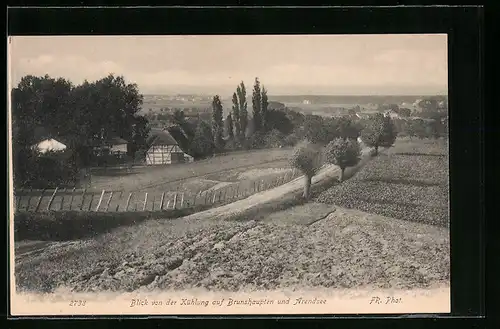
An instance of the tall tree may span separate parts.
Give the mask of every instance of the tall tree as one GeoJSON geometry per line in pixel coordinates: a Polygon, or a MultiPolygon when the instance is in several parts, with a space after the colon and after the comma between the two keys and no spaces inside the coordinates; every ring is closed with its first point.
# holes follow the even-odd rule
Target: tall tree
{"type": "Polygon", "coordinates": [[[267,91],[263,85],[261,95],[261,109],[262,129],[265,132],[271,131],[270,130],[268,119],[268,109],[269,103],[268,98],[267,91]]]}
{"type": "Polygon", "coordinates": [[[232,101],[233,105],[232,106],[232,122],[233,126],[232,130],[234,130],[234,134],[238,140],[241,136],[240,127],[240,106],[237,94],[235,91],[233,94],[232,101]]]}
{"type": "Polygon", "coordinates": [[[248,122],[248,115],[246,93],[246,88],[243,81],[242,81],[238,87],[237,90],[237,94],[239,102],[239,109],[240,113],[239,117],[240,131],[240,141],[243,141],[245,139],[248,122]]]}
{"type": "Polygon", "coordinates": [[[374,154],[377,156],[379,147],[391,147],[394,143],[397,136],[397,132],[394,124],[392,120],[389,116],[385,116],[379,113],[377,113],[367,124],[367,125],[361,132],[361,138],[364,143],[368,146],[374,148],[375,152],[374,154]]]}
{"type": "Polygon", "coordinates": [[[219,95],[213,96],[212,107],[212,131],[214,140],[214,144],[217,151],[221,151],[223,148],[223,109],[219,95]]]}
{"type": "Polygon", "coordinates": [[[133,131],[131,140],[129,144],[129,148],[128,150],[129,156],[136,157],[136,152],[140,151],[145,153],[148,146],[147,142],[151,128],[147,119],[143,116],[137,116],[132,126],[133,131]]]}
{"type": "Polygon", "coordinates": [[[338,135],[344,139],[356,139],[358,138],[360,134],[361,128],[357,126],[353,120],[347,116],[343,116],[338,119],[338,135]]]}
{"type": "Polygon", "coordinates": [[[257,77],[255,80],[253,90],[252,100],[253,118],[255,132],[262,131],[262,116],[261,107],[262,105],[261,100],[262,98],[260,84],[260,83],[257,77]]]}
{"type": "Polygon", "coordinates": [[[233,123],[233,121],[231,113],[229,113],[226,118],[225,122],[224,123],[226,130],[227,135],[230,141],[234,140],[233,123]]]}

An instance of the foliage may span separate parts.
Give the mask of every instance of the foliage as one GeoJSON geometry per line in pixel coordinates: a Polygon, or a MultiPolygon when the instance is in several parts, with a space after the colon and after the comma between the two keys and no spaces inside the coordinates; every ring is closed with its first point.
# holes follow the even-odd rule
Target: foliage
{"type": "Polygon", "coordinates": [[[296,132],[292,132],[292,133],[285,136],[283,140],[283,145],[286,146],[294,146],[301,140],[298,136],[296,132]]]}
{"type": "Polygon", "coordinates": [[[213,97],[212,108],[212,134],[213,134],[215,150],[218,151],[223,151],[223,110],[220,98],[218,95],[213,97]]]}
{"type": "Polygon", "coordinates": [[[326,162],[337,165],[341,168],[341,181],[343,181],[343,174],[346,167],[351,167],[356,165],[359,163],[361,154],[361,149],[359,144],[357,140],[340,138],[336,138],[327,145],[325,149],[325,156],[326,162]]]}
{"type": "Polygon", "coordinates": [[[362,130],[361,135],[361,139],[366,145],[375,149],[375,154],[377,154],[379,147],[389,147],[393,145],[396,139],[397,133],[396,129],[392,120],[389,116],[385,116],[379,113],[377,113],[368,123],[366,127],[362,130]]]}
{"type": "Polygon", "coordinates": [[[260,83],[258,79],[259,78],[255,78],[252,99],[253,118],[254,130],[255,132],[263,130],[263,121],[261,109],[262,104],[261,101],[262,96],[261,93],[260,83]]]}
{"type": "Polygon", "coordinates": [[[289,160],[291,166],[299,170],[306,175],[313,176],[319,169],[321,165],[320,161],[320,153],[317,146],[311,142],[307,140],[303,140],[296,146],[289,160]]]}
{"type": "Polygon", "coordinates": [[[13,137],[13,147],[14,159],[24,159],[15,164],[15,176],[25,184],[29,184],[28,176],[37,176],[36,172],[28,173],[35,170],[33,166],[29,167],[20,164],[33,156],[29,154],[31,146],[42,140],[35,133],[38,127],[42,127],[50,133],[43,138],[63,138],[68,149],[75,151],[71,156],[72,166],[88,166],[91,162],[91,146],[101,146],[108,137],[122,137],[131,143],[130,154],[134,153],[136,149],[143,147],[149,130],[147,120],[138,114],[142,104],[143,98],[135,84],[127,84],[122,76],[109,75],[102,79],[92,82],[87,81],[75,87],[71,82],[61,78],[55,79],[47,75],[40,77],[29,75],[22,78],[19,84],[12,91],[12,104],[13,126],[16,132],[13,137]]]}
{"type": "Polygon", "coordinates": [[[283,142],[285,135],[280,131],[276,129],[273,129],[264,136],[264,144],[266,147],[273,148],[279,147],[283,146],[284,142],[283,142]]]}
{"type": "Polygon", "coordinates": [[[268,98],[267,91],[263,85],[261,95],[261,110],[262,126],[262,130],[267,133],[270,129],[269,130],[268,115],[268,109],[269,103],[268,98]]]}
{"type": "Polygon", "coordinates": [[[301,171],[304,175],[304,191],[303,196],[307,201],[310,197],[310,192],[312,177],[319,169],[321,165],[321,153],[316,145],[307,140],[304,140],[297,145],[294,150],[289,160],[291,166],[301,171]]]}
{"type": "Polygon", "coordinates": [[[394,147],[400,150],[395,150],[388,156],[379,157],[370,161],[353,177],[347,181],[332,188],[320,195],[315,201],[333,204],[348,208],[353,208],[368,212],[404,220],[444,226],[449,225],[448,200],[449,191],[448,178],[448,162],[445,148],[438,141],[432,140],[428,141],[420,140],[416,141],[398,141],[394,147]],[[411,144],[418,146],[413,148],[411,144]]]}
{"type": "Polygon", "coordinates": [[[342,137],[344,139],[356,139],[360,136],[361,128],[360,126],[356,124],[353,120],[346,116],[339,118],[336,123],[338,131],[338,136],[342,137]]]}
{"type": "Polygon", "coordinates": [[[213,133],[209,123],[202,120],[198,124],[193,140],[190,147],[191,155],[196,158],[201,158],[213,154],[215,149],[213,133]]]}
{"type": "Polygon", "coordinates": [[[108,212],[68,211],[36,212],[25,212],[27,211],[16,212],[14,216],[14,238],[16,241],[25,240],[46,240],[59,241],[79,239],[92,236],[96,234],[108,232],[110,230],[119,227],[134,225],[140,222],[151,219],[168,218],[177,218],[189,215],[209,208],[211,206],[198,205],[194,207],[179,209],[171,209],[151,212],[149,211],[142,212],[138,211],[130,212],[108,212]]]}
{"type": "Polygon", "coordinates": [[[247,105],[246,94],[246,90],[243,80],[237,88],[237,94],[239,102],[239,114],[240,136],[240,140],[244,140],[247,129],[248,121],[248,114],[247,105]]]}
{"type": "Polygon", "coordinates": [[[232,129],[237,139],[241,139],[241,133],[240,128],[241,130],[240,117],[240,106],[237,94],[235,91],[233,94],[232,101],[233,105],[232,106],[232,125],[231,129],[232,129]]]}
{"type": "Polygon", "coordinates": [[[290,134],[293,130],[294,126],[287,114],[282,110],[269,109],[267,112],[267,118],[266,122],[270,131],[275,130],[279,130],[282,134],[286,135],[290,134]]]}

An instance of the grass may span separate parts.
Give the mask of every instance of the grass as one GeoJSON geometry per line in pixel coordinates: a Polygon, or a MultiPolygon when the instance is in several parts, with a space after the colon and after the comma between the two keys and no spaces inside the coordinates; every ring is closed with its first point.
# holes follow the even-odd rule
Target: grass
{"type": "Polygon", "coordinates": [[[227,173],[236,170],[241,171],[245,171],[252,168],[260,168],[263,166],[273,167],[277,165],[281,166],[288,157],[292,149],[267,149],[265,150],[255,150],[244,152],[238,152],[184,164],[176,164],[154,167],[156,166],[137,168],[133,169],[134,175],[127,175],[125,170],[123,170],[124,175],[118,175],[114,170],[112,176],[96,176],[92,178],[92,188],[96,190],[121,190],[125,191],[146,190],[150,191],[155,190],[163,191],[170,190],[174,190],[184,181],[193,178],[203,178],[207,176],[211,179],[219,179],[227,176],[227,173]]]}
{"type": "Polygon", "coordinates": [[[443,226],[449,226],[448,195],[449,191],[447,146],[444,140],[409,140],[397,140],[395,146],[372,160],[353,178],[322,193],[317,197],[316,201],[357,209],[372,213],[400,219],[443,226]]]}
{"type": "Polygon", "coordinates": [[[25,240],[50,241],[64,241],[94,237],[110,231],[115,228],[137,224],[147,220],[156,219],[170,219],[182,217],[209,208],[208,206],[196,206],[198,207],[179,209],[173,209],[151,212],[152,211],[124,212],[113,213],[105,212],[67,211],[40,212],[36,213],[32,212],[17,212],[14,216],[14,237],[15,241],[25,240]]]}

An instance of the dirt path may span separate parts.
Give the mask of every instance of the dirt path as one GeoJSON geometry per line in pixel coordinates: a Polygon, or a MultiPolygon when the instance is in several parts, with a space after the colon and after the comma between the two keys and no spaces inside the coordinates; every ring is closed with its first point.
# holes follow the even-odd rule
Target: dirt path
{"type": "MultiPolygon", "coordinates": [[[[304,177],[300,176],[294,180],[272,189],[252,195],[247,198],[219,207],[200,212],[184,217],[185,220],[218,219],[228,219],[235,216],[268,203],[278,200],[289,194],[300,192],[303,188],[304,184],[304,177]]],[[[313,186],[327,179],[339,176],[340,168],[333,165],[324,165],[312,179],[312,186],[313,186]]],[[[366,148],[362,150],[362,161],[369,157],[370,148],[366,148]]]]}

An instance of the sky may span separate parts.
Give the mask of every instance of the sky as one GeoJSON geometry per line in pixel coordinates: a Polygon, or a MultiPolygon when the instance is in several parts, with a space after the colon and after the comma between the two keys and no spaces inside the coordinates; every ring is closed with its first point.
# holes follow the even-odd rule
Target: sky
{"type": "Polygon", "coordinates": [[[250,91],[256,76],[272,95],[403,95],[446,94],[448,89],[447,48],[447,36],[443,34],[425,35],[410,35],[296,35],[244,36],[240,35],[222,36],[37,36],[33,37],[19,36],[12,37],[9,45],[11,84],[16,85],[22,77],[29,74],[39,76],[47,74],[53,77],[63,77],[78,85],[86,79],[92,81],[102,78],[111,73],[124,76],[127,82],[138,84],[141,94],[167,94],[186,93],[231,95],[239,82],[243,81],[250,91]]]}

